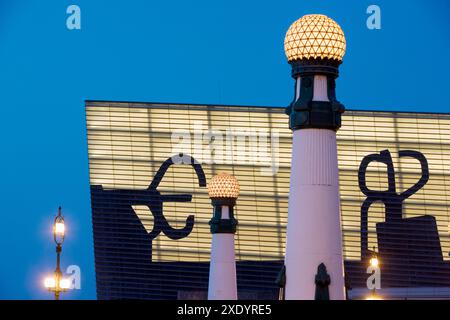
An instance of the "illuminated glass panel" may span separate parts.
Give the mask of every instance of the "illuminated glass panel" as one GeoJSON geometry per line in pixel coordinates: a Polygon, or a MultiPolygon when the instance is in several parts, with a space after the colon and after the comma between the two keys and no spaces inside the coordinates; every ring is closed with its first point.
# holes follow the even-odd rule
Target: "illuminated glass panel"
{"type": "MultiPolygon", "coordinates": [[[[145,238],[154,230],[155,224],[151,209],[144,203],[145,197],[137,200],[132,191],[146,190],[165,160],[180,153],[189,154],[200,162],[206,180],[221,172],[227,172],[239,179],[240,193],[235,210],[235,216],[239,221],[236,243],[237,258],[242,267],[238,267],[238,281],[245,282],[245,290],[275,290],[274,277],[283,261],[288,201],[292,134],[288,128],[288,120],[282,108],[245,107],[101,102],[88,102],[86,106],[91,189],[98,290],[100,298],[173,298],[175,292],[197,288],[204,291],[210,252],[211,236],[208,223],[212,216],[212,209],[206,186],[199,186],[199,179],[193,167],[185,164],[174,164],[167,169],[157,188],[158,196],[192,195],[191,201],[168,201],[163,203],[162,212],[169,225],[178,231],[185,226],[190,215],[194,216],[195,221],[189,234],[175,241],[162,231],[151,241],[145,238]],[[193,278],[192,283],[172,279],[173,273],[168,273],[168,283],[158,283],[143,276],[148,268],[175,269],[183,262],[185,279],[193,278]],[[135,250],[130,250],[130,239],[136,239],[135,250]],[[120,209],[133,202],[126,214],[120,209]]],[[[359,111],[346,111],[343,117],[343,127],[337,132],[343,234],[346,269],[353,281],[359,286],[366,279],[362,267],[368,265],[368,261],[361,261],[361,207],[366,197],[361,191],[358,179],[358,172],[362,161],[366,156],[388,150],[392,160],[396,190],[400,194],[415,184],[424,174],[417,159],[399,156],[399,151],[412,150],[423,153],[428,165],[429,178],[426,184],[405,200],[402,207],[403,219],[429,215],[434,217],[440,242],[441,259],[444,267],[425,277],[429,284],[443,285],[449,261],[450,244],[449,231],[450,173],[450,115],[359,111]]],[[[377,201],[368,210],[367,249],[378,248],[377,226],[386,220],[384,203],[377,201]]],[[[388,190],[389,180],[387,167],[384,163],[370,162],[365,173],[367,187],[372,190],[383,191],[388,190]]],[[[389,285],[407,286],[412,285],[394,277],[389,285]]],[[[418,271],[411,265],[413,276],[418,271]]]]}

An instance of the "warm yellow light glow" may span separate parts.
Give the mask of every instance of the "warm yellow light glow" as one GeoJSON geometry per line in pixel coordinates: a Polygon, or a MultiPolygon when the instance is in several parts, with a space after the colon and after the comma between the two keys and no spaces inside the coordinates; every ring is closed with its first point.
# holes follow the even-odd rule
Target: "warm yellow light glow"
{"type": "Polygon", "coordinates": [[[55,223],[55,228],[54,226],[55,232],[58,235],[64,235],[65,231],[65,227],[64,223],[60,222],[56,222],[58,223],[55,223]]]}
{"type": "Polygon", "coordinates": [[[47,277],[46,279],[45,277],[44,284],[45,288],[54,288],[56,287],[56,283],[55,278],[51,277],[47,277]]]}
{"type": "Polygon", "coordinates": [[[210,198],[237,198],[239,194],[240,188],[238,181],[235,177],[229,174],[225,173],[221,173],[221,174],[214,176],[210,181],[208,185],[208,193],[210,198]]]}
{"type": "Polygon", "coordinates": [[[60,282],[60,288],[63,289],[69,289],[70,287],[70,280],[68,279],[61,279],[60,282]]]}
{"type": "Polygon", "coordinates": [[[379,265],[379,261],[377,257],[374,257],[370,259],[370,265],[373,267],[378,267],[379,265]]]}
{"type": "Polygon", "coordinates": [[[289,62],[297,60],[313,58],[327,59],[342,61],[346,48],[346,42],[344,34],[339,25],[333,20],[324,15],[312,14],[314,15],[306,15],[294,22],[289,28],[286,34],[284,42],[285,53],[289,62]]]}
{"type": "Polygon", "coordinates": [[[382,300],[382,298],[380,296],[373,293],[371,294],[364,299],[366,300],[382,300]]]}

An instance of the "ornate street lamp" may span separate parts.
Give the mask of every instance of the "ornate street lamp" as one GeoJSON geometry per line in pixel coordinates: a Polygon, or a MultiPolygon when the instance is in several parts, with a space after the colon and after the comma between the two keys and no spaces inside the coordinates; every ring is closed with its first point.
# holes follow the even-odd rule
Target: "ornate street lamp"
{"type": "Polygon", "coordinates": [[[345,53],[346,43],[343,31],[336,22],[324,15],[313,14],[304,16],[292,24],[286,34],[284,44],[287,59],[292,68],[292,76],[295,80],[294,101],[287,107],[286,112],[289,116],[289,127],[293,131],[292,152],[285,264],[286,276],[285,299],[345,299],[345,289],[342,246],[336,132],[341,127],[341,116],[344,111],[344,106],[336,100],[335,81],[339,74],[338,69],[345,53]]]}
{"type": "Polygon", "coordinates": [[[66,292],[70,287],[70,280],[63,278],[62,272],[60,266],[60,256],[62,249],[62,244],[65,238],[65,225],[63,215],[62,217],[61,206],[58,209],[58,215],[55,217],[53,227],[53,234],[54,240],[56,244],[56,252],[57,256],[56,263],[56,268],[53,277],[49,277],[44,280],[44,285],[49,291],[54,293],[55,300],[59,300],[61,292],[66,292]]]}
{"type": "Polygon", "coordinates": [[[209,222],[212,235],[211,253],[211,257],[209,277],[208,300],[237,300],[237,289],[234,236],[236,229],[238,223],[234,216],[234,208],[240,189],[238,181],[234,176],[224,173],[212,177],[208,185],[208,192],[214,208],[213,217],[209,222]]]}

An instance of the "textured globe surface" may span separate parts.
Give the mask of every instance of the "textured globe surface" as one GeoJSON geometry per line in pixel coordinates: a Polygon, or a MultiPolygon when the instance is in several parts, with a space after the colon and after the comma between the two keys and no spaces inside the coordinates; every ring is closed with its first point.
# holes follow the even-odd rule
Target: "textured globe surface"
{"type": "Polygon", "coordinates": [[[306,15],[294,22],[289,28],[286,34],[284,43],[285,53],[289,62],[297,60],[308,59],[312,58],[317,59],[327,59],[336,60],[342,62],[346,47],[346,43],[344,33],[338,24],[333,20],[324,15],[306,15]]]}
{"type": "Polygon", "coordinates": [[[221,174],[214,176],[210,181],[208,185],[208,193],[210,198],[237,198],[239,194],[240,188],[238,181],[235,177],[229,174],[225,173],[221,173],[221,174]]]}

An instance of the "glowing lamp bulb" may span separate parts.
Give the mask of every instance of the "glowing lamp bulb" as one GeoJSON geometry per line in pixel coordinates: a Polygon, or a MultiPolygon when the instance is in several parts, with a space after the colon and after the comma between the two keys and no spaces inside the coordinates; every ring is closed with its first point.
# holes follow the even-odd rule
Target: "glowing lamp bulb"
{"type": "Polygon", "coordinates": [[[379,266],[379,262],[377,257],[374,257],[370,259],[370,265],[373,267],[377,267],[379,266]]]}
{"type": "Polygon", "coordinates": [[[64,223],[60,222],[56,222],[58,223],[55,223],[55,232],[57,235],[61,235],[61,236],[65,234],[65,227],[64,223]]]}
{"type": "Polygon", "coordinates": [[[51,289],[49,288],[54,288],[56,287],[56,283],[55,278],[51,277],[47,277],[46,279],[45,277],[44,284],[45,288],[51,289]]]}
{"type": "Polygon", "coordinates": [[[240,187],[237,179],[232,175],[225,173],[221,173],[221,174],[214,176],[210,181],[208,185],[208,193],[210,198],[237,198],[240,191],[240,187]]]}
{"type": "Polygon", "coordinates": [[[324,15],[314,14],[306,15],[294,22],[289,28],[286,34],[284,42],[284,47],[286,56],[289,62],[306,59],[327,59],[342,62],[346,49],[346,42],[344,34],[341,28],[335,21],[324,15]]]}

